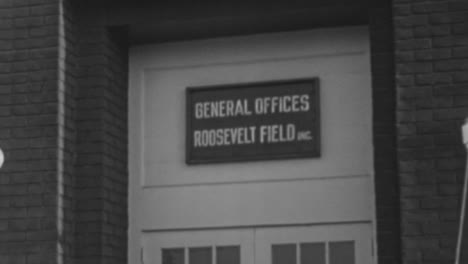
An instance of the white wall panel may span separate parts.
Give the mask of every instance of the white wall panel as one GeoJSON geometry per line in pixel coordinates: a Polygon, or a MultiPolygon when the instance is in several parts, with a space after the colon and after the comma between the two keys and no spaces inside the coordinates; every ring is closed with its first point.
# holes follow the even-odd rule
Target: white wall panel
{"type": "MultiPolygon", "coordinates": [[[[286,178],[292,179],[301,178],[368,174],[372,172],[371,119],[371,99],[369,73],[369,58],[364,41],[359,49],[354,45],[344,47],[332,54],[320,55],[316,49],[302,47],[303,57],[284,57],[267,60],[267,55],[275,57],[277,53],[269,54],[265,50],[257,49],[259,54],[264,56],[264,60],[248,60],[225,62],[213,62],[214,58],[197,58],[211,63],[194,63],[183,66],[155,66],[149,63],[143,67],[139,75],[140,93],[136,95],[141,121],[135,129],[140,129],[141,140],[137,146],[141,156],[140,169],[141,185],[146,186],[161,186],[202,183],[250,181],[286,178]],[[322,153],[321,157],[314,159],[190,166],[185,165],[185,87],[192,86],[237,83],[313,77],[320,77],[322,153]]],[[[187,49],[191,49],[190,42],[185,45],[179,44],[180,53],[172,50],[175,61],[183,60],[187,49]]],[[[167,54],[161,54],[161,60],[169,59],[167,54]]],[[[221,57],[228,55],[217,50],[221,57]]],[[[283,49],[290,48],[286,42],[283,49]]]]}
{"type": "Polygon", "coordinates": [[[370,185],[369,176],[328,179],[288,181],[234,184],[204,185],[178,187],[174,188],[149,188],[144,190],[141,206],[147,210],[141,210],[142,229],[151,230],[245,226],[279,225],[292,224],[362,221],[370,221],[371,217],[370,199],[369,194],[370,185]]]}

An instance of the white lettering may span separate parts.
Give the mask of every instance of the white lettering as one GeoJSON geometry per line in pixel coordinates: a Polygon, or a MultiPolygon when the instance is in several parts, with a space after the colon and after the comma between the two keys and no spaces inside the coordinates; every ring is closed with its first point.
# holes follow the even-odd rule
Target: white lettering
{"type": "Polygon", "coordinates": [[[200,131],[194,131],[194,147],[197,147],[201,146],[201,135],[200,131]]]}
{"type": "Polygon", "coordinates": [[[261,98],[257,98],[255,101],[255,113],[258,115],[265,113],[264,112],[263,102],[261,98]]]}
{"type": "Polygon", "coordinates": [[[308,111],[309,111],[310,107],[309,102],[309,95],[307,94],[305,94],[300,97],[301,105],[301,110],[305,112],[308,111]]]}
{"type": "Polygon", "coordinates": [[[210,103],[208,102],[204,102],[203,105],[203,118],[207,118],[209,115],[209,109],[210,103]]]}
{"type": "Polygon", "coordinates": [[[225,111],[226,108],[225,107],[226,101],[219,101],[218,106],[219,104],[219,115],[217,116],[221,117],[225,117],[226,116],[225,111]]]}
{"type": "Polygon", "coordinates": [[[234,116],[234,102],[231,100],[226,102],[226,115],[229,116],[234,116]]]}
{"type": "MultiPolygon", "coordinates": [[[[218,116],[219,114],[219,109],[218,104],[216,104],[210,103],[210,115],[208,116],[218,116]]],[[[207,116],[204,117],[207,118],[207,116]]]]}
{"type": "Polygon", "coordinates": [[[195,118],[198,119],[204,118],[203,117],[203,107],[202,103],[196,103],[195,106],[195,118]]]}
{"type": "Polygon", "coordinates": [[[220,118],[227,117],[244,116],[251,115],[252,111],[249,108],[248,99],[239,99],[237,100],[225,100],[206,102],[199,102],[195,103],[195,118],[197,119],[220,118]]]}
{"type": "Polygon", "coordinates": [[[244,109],[244,107],[241,100],[237,100],[236,102],[235,115],[243,115],[244,113],[243,107],[244,109]]]}
{"type": "Polygon", "coordinates": [[[309,96],[307,93],[302,95],[286,95],[282,96],[262,97],[255,99],[255,112],[257,115],[264,114],[285,113],[296,112],[304,112],[309,111],[310,107],[309,102],[309,96]]]}
{"type": "Polygon", "coordinates": [[[197,130],[194,131],[194,147],[208,147],[225,146],[245,144],[252,144],[256,142],[256,126],[251,126],[249,127],[245,127],[227,128],[219,129],[197,130]]]}
{"type": "Polygon", "coordinates": [[[299,106],[299,99],[300,99],[299,95],[293,95],[292,98],[293,103],[292,104],[292,111],[294,112],[298,112],[300,111],[299,106]]]}
{"type": "Polygon", "coordinates": [[[296,129],[294,124],[287,124],[286,126],[282,125],[275,124],[273,125],[264,125],[260,126],[260,143],[271,143],[286,142],[290,142],[295,140],[296,133],[296,129]]]}

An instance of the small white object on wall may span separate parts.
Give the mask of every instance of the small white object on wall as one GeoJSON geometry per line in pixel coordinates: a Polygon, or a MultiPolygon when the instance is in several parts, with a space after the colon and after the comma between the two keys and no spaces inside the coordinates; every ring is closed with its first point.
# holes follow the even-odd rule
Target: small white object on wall
{"type": "MultiPolygon", "coordinates": [[[[458,233],[458,238],[456,252],[455,260],[455,264],[461,264],[466,263],[466,259],[467,255],[462,253],[467,246],[467,238],[463,236],[466,235],[465,229],[467,228],[466,222],[466,218],[468,189],[468,164],[466,166],[464,186],[463,188],[462,205],[460,215],[460,221],[458,233]]],[[[468,152],[468,116],[462,126],[462,140],[468,152]]]]}
{"type": "Polygon", "coordinates": [[[468,118],[466,118],[464,123],[462,127],[462,134],[463,142],[466,146],[468,143],[468,118]]]}
{"type": "Polygon", "coordinates": [[[0,168],[1,168],[4,162],[4,154],[1,148],[0,151],[0,168]]]}

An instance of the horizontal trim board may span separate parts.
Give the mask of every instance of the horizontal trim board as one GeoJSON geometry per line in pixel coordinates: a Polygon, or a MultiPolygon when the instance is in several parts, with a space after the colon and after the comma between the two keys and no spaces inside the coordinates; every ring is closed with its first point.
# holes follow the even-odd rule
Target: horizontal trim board
{"type": "Polygon", "coordinates": [[[259,229],[270,228],[293,227],[298,227],[321,226],[325,226],[344,225],[367,224],[373,223],[370,221],[345,221],[341,222],[326,222],[306,223],[284,224],[257,225],[223,226],[225,227],[211,227],[213,226],[208,227],[186,228],[162,229],[142,229],[141,231],[144,233],[160,233],[173,232],[196,231],[219,230],[245,229],[259,229]]]}

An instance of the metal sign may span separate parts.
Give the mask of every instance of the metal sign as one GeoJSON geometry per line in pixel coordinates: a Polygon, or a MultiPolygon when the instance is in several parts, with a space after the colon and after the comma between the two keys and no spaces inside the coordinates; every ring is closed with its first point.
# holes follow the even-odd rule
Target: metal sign
{"type": "Polygon", "coordinates": [[[202,87],[191,87],[186,90],[187,109],[186,124],[186,163],[191,164],[244,161],[314,157],[320,156],[319,86],[318,78],[308,79],[242,84],[202,87]]]}

